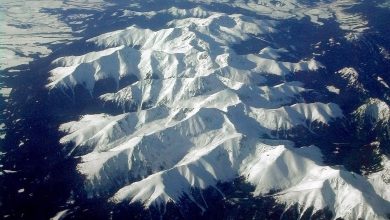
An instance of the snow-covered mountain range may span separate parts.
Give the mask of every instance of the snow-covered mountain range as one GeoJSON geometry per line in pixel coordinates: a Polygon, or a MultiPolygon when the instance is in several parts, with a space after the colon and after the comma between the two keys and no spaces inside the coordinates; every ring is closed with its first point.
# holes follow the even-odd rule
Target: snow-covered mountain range
{"type": "MultiPolygon", "coordinates": [[[[340,168],[333,168],[323,164],[319,150],[314,146],[296,146],[284,140],[291,129],[300,128],[313,133],[312,127],[315,123],[325,127],[332,122],[344,117],[339,105],[332,103],[305,103],[300,93],[307,92],[302,82],[285,82],[285,76],[302,72],[314,72],[324,67],[314,59],[309,57],[295,62],[284,61],[280,54],[285,48],[266,47],[257,53],[239,55],[230,47],[253,36],[261,37],[278,32],[278,20],[253,18],[240,14],[210,13],[201,8],[186,10],[172,8],[167,11],[154,13],[171,13],[178,17],[167,23],[167,27],[157,30],[146,29],[135,26],[101,35],[87,40],[102,49],[84,55],[59,58],[55,61],[48,86],[49,90],[60,90],[71,98],[78,95],[74,88],[80,85],[99,100],[102,106],[118,109],[124,113],[117,115],[103,114],[85,115],[80,120],[63,124],[60,129],[67,133],[60,143],[72,145],[71,154],[82,156],[82,161],[77,168],[86,178],[85,187],[93,195],[111,188],[114,180],[123,180],[118,191],[111,196],[114,202],[130,201],[161,208],[170,202],[178,203],[185,194],[203,210],[207,208],[207,201],[197,201],[191,194],[191,188],[205,189],[216,186],[218,182],[228,182],[240,176],[255,186],[254,195],[264,195],[273,190],[279,191],[273,195],[278,201],[291,205],[299,203],[302,213],[312,206],[317,210],[328,208],[334,213],[334,218],[340,217],[349,219],[364,218],[384,218],[390,208],[389,202],[384,199],[387,185],[379,183],[373,188],[369,180],[340,168]],[[94,87],[100,80],[114,80],[115,92],[94,94],[94,87]],[[271,76],[280,78],[281,83],[276,85],[270,82],[271,76]],[[129,84],[121,83],[125,79],[133,79],[129,84]]],[[[358,87],[356,70],[346,68],[340,71],[342,77],[349,81],[348,85],[358,87]]],[[[279,5],[265,2],[254,7],[260,11],[262,7],[282,13],[290,3],[279,5]]],[[[347,24],[354,23],[343,16],[343,10],[336,13],[343,28],[360,32],[365,28],[355,29],[347,24]]],[[[342,3],[328,5],[330,10],[342,3]]]]}
{"type": "MultiPolygon", "coordinates": [[[[254,187],[250,195],[257,198],[271,197],[286,210],[297,207],[298,219],[306,214],[329,209],[332,219],[387,219],[390,214],[390,168],[386,151],[389,140],[389,101],[382,97],[369,98],[351,111],[338,99],[323,98],[319,93],[325,93],[327,97],[336,97],[351,93],[369,97],[371,86],[363,81],[362,71],[347,64],[333,70],[320,60],[326,55],[296,50],[304,42],[296,42],[286,26],[291,22],[302,23],[319,29],[327,25],[340,30],[341,36],[338,40],[354,44],[361,41],[370,30],[369,23],[362,14],[353,12],[354,7],[363,3],[355,0],[309,2],[296,0],[280,1],[263,0],[259,1],[191,1],[180,3],[168,1],[163,8],[164,1],[121,4],[122,8],[112,12],[113,16],[144,21],[123,28],[83,39],[80,44],[93,48],[80,53],[57,57],[51,61],[48,81],[44,84],[49,97],[70,106],[88,105],[70,121],[63,122],[58,129],[63,135],[59,141],[68,158],[78,158],[77,170],[82,177],[82,187],[90,199],[106,198],[110,204],[131,206],[140,205],[146,210],[155,210],[163,218],[172,204],[179,209],[184,204],[191,204],[202,213],[206,213],[211,203],[203,193],[212,188],[225,196],[219,186],[240,179],[254,187]],[[338,140],[317,141],[328,138],[333,129],[346,126],[350,122],[355,126],[357,134],[364,133],[370,126],[372,135],[366,137],[368,146],[378,145],[376,154],[380,154],[382,168],[364,175],[353,172],[342,166],[328,163],[327,147],[316,143],[339,146],[338,140]],[[323,82],[322,88],[316,87],[314,78],[331,70],[336,83],[323,82]],[[264,45],[257,50],[244,48],[254,47],[253,42],[264,45]],[[162,23],[148,26],[148,22],[160,19],[162,23]],[[279,40],[278,36],[290,36],[279,40]]],[[[374,78],[386,90],[387,78],[374,78]]],[[[317,50],[320,44],[307,44],[309,49],[317,50]]],[[[68,209],[58,213],[57,218],[66,217],[68,209]]],[[[333,38],[326,45],[337,46],[333,38]]],[[[82,36],[82,28],[77,36],[82,36]]]]}

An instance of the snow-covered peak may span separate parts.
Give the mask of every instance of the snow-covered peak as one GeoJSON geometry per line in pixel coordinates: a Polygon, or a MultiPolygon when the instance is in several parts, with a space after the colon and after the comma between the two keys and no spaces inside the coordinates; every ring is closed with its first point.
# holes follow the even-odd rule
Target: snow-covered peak
{"type": "MultiPolygon", "coordinates": [[[[315,134],[321,129],[325,129],[345,116],[336,103],[306,102],[302,94],[310,92],[302,82],[287,80],[299,73],[311,74],[325,67],[314,58],[306,57],[294,62],[285,60],[283,54],[290,53],[288,49],[267,45],[258,51],[242,55],[236,53],[233,47],[248,39],[276,34],[281,19],[310,17],[313,22],[321,25],[321,19],[328,19],[339,5],[323,2],[313,5],[310,11],[298,1],[291,0],[286,2],[268,1],[255,2],[249,1],[239,1],[230,4],[253,11],[257,16],[248,16],[218,12],[206,13],[203,8],[187,9],[171,8],[154,12],[145,12],[148,19],[160,13],[170,14],[173,18],[158,30],[133,25],[128,28],[107,33],[92,38],[86,41],[93,44],[100,50],[77,56],[68,56],[55,60],[47,88],[51,91],[60,91],[71,97],[78,96],[76,88],[82,87],[87,90],[99,110],[110,113],[87,114],[75,121],[64,123],[59,129],[67,134],[59,141],[66,146],[70,155],[79,156],[81,160],[77,167],[85,178],[84,187],[92,197],[108,192],[113,202],[142,203],[145,208],[156,207],[164,208],[169,202],[179,204],[184,197],[188,198],[203,210],[207,209],[207,201],[198,201],[192,194],[192,189],[203,190],[242,177],[249,183],[255,186],[254,195],[260,196],[277,191],[272,196],[289,207],[297,203],[302,207],[300,214],[311,208],[318,210],[329,208],[335,217],[352,218],[384,218],[389,203],[381,192],[384,185],[376,185],[374,190],[366,178],[349,172],[340,167],[330,167],[323,163],[321,151],[316,146],[301,147],[281,138],[290,138],[296,132],[315,134]],[[95,93],[96,86],[112,79],[116,86],[108,92],[95,93]],[[257,15],[269,16],[261,20],[257,15]]],[[[365,90],[359,82],[359,73],[353,68],[344,68],[337,72],[351,88],[365,90]]],[[[124,16],[138,16],[144,12],[126,11],[124,16]]],[[[379,103],[377,108],[384,108],[379,103]]]]}
{"type": "Polygon", "coordinates": [[[131,184],[119,190],[111,199],[115,202],[128,200],[132,203],[140,202],[148,206],[158,206],[168,202],[179,203],[184,194],[202,209],[207,208],[207,201],[198,201],[191,194],[192,187],[203,189],[214,186],[217,181],[229,181],[237,175],[243,176],[249,182],[256,186],[254,195],[266,194],[276,190],[275,196],[279,201],[288,205],[293,205],[298,201],[303,212],[314,206],[316,210],[328,208],[333,212],[335,218],[340,217],[349,219],[360,218],[369,218],[384,219],[390,204],[381,198],[384,194],[376,194],[385,192],[386,186],[382,184],[382,188],[373,189],[370,184],[364,177],[352,174],[342,169],[333,168],[322,164],[319,149],[315,147],[293,148],[283,145],[271,145],[259,142],[253,145],[244,141],[238,136],[223,141],[219,144],[196,154],[196,159],[187,161],[167,170],[156,173],[140,181],[131,184]]]}
{"type": "Polygon", "coordinates": [[[363,92],[365,91],[365,89],[363,85],[359,80],[359,74],[357,70],[355,68],[351,67],[346,67],[336,72],[347,82],[347,86],[358,91],[363,92]]]}
{"type": "Polygon", "coordinates": [[[389,105],[385,102],[379,99],[375,98],[370,98],[367,102],[358,108],[354,113],[358,118],[363,119],[361,120],[368,119],[372,124],[383,123],[389,123],[390,121],[390,109],[389,105]]]}
{"type": "Polygon", "coordinates": [[[48,89],[64,89],[72,91],[78,85],[83,85],[87,90],[92,91],[97,81],[110,78],[118,84],[121,79],[128,77],[132,77],[138,80],[143,80],[153,78],[163,79],[202,76],[216,74],[242,83],[255,82],[259,83],[265,80],[260,73],[267,73],[282,76],[301,71],[316,71],[323,66],[313,59],[300,61],[296,63],[286,62],[277,59],[264,50],[259,54],[237,55],[228,45],[244,40],[250,35],[268,34],[274,32],[274,22],[235,15],[216,14],[206,18],[190,18],[186,21],[181,20],[177,21],[176,27],[154,31],[133,26],[126,29],[104,34],[89,40],[104,48],[98,52],[91,52],[81,56],[73,57],[65,57],[55,60],[53,64],[59,66],[52,70],[48,89]]]}
{"type": "Polygon", "coordinates": [[[101,46],[109,47],[122,45],[131,46],[139,46],[144,49],[151,48],[158,48],[164,50],[173,50],[168,46],[172,46],[175,48],[183,46],[176,41],[181,41],[185,45],[194,42],[194,37],[197,42],[203,38],[196,35],[205,34],[212,38],[202,40],[212,40],[218,43],[225,44],[233,43],[247,38],[249,34],[257,35],[274,31],[273,27],[276,23],[273,21],[263,20],[259,20],[237,14],[229,15],[220,13],[216,13],[207,17],[199,18],[190,17],[172,21],[168,23],[168,26],[172,26],[172,28],[164,29],[154,32],[147,29],[141,29],[133,26],[126,29],[107,33],[91,39],[89,41],[101,46]],[[178,35],[184,35],[180,39],[178,35]]]}

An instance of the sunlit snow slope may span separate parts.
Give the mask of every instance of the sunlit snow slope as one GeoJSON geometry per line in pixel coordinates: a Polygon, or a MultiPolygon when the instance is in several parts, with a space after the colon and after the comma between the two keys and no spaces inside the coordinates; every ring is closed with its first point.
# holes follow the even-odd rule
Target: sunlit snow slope
{"type": "MultiPolygon", "coordinates": [[[[289,53],[285,48],[266,47],[255,53],[239,55],[231,47],[254,36],[259,37],[277,33],[280,20],[293,18],[298,19],[309,16],[312,22],[321,25],[323,20],[336,17],[343,29],[356,33],[365,31],[365,27],[354,27],[355,21],[363,18],[356,16],[348,16],[343,7],[352,1],[304,6],[293,0],[278,4],[274,1],[248,2],[238,2],[233,5],[242,9],[235,14],[208,11],[201,7],[190,9],[171,8],[167,10],[148,12],[127,11],[126,16],[142,14],[152,17],[161,14],[168,14],[174,18],[164,27],[151,30],[134,25],[124,29],[108,33],[89,39],[99,50],[79,56],[62,57],[54,61],[48,88],[51,93],[64,93],[72,102],[79,95],[80,87],[95,98],[98,106],[116,111],[85,115],[78,120],[66,123],[59,128],[67,134],[61,140],[71,155],[82,157],[78,169],[85,177],[85,188],[92,197],[115,190],[110,199],[117,203],[125,201],[140,202],[146,207],[162,207],[169,202],[179,203],[184,194],[203,210],[207,209],[207,201],[199,201],[191,196],[192,188],[205,189],[216,186],[220,182],[229,182],[240,176],[255,187],[254,196],[260,196],[273,192],[278,202],[291,206],[298,203],[302,213],[311,207],[317,210],[329,208],[336,218],[357,219],[384,219],[390,208],[385,184],[348,172],[342,167],[331,167],[324,164],[320,150],[315,146],[294,146],[293,142],[282,140],[299,129],[313,134],[344,118],[343,112],[337,104],[316,102],[307,103],[301,94],[311,92],[302,82],[285,80],[291,74],[314,73],[326,67],[310,56],[294,61],[284,59],[281,53],[289,53]],[[95,91],[100,82],[114,82],[114,91],[95,91]],[[259,15],[261,19],[239,13],[246,10],[259,15]]],[[[354,75],[353,69],[345,69],[340,72],[346,79],[354,75]]]]}

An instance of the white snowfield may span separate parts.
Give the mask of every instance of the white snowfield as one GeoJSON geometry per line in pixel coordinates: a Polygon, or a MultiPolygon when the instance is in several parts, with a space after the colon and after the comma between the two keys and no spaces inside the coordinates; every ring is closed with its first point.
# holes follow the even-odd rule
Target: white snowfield
{"type": "MultiPolygon", "coordinates": [[[[116,115],[103,114],[85,115],[79,120],[66,123],[59,128],[67,134],[60,142],[70,147],[70,155],[81,156],[82,161],[78,166],[79,171],[85,175],[85,189],[93,196],[112,188],[120,189],[112,195],[111,200],[118,203],[123,201],[140,202],[147,207],[154,206],[163,209],[168,202],[179,203],[184,194],[203,210],[207,209],[207,201],[199,201],[190,194],[193,188],[204,189],[217,186],[218,182],[229,182],[240,176],[255,186],[254,196],[260,196],[275,190],[274,198],[288,207],[298,203],[302,213],[311,206],[316,210],[328,208],[334,213],[333,218],[358,219],[385,219],[390,209],[388,190],[389,186],[378,173],[368,178],[351,173],[340,167],[331,167],[324,164],[320,151],[316,146],[298,147],[291,142],[282,140],[290,132],[297,128],[316,133],[314,126],[326,129],[329,124],[343,118],[342,110],[335,103],[305,103],[301,93],[310,92],[301,82],[286,82],[285,77],[291,74],[312,73],[324,67],[314,59],[308,58],[294,63],[283,61],[279,54],[287,51],[283,48],[267,47],[255,54],[237,55],[230,46],[247,39],[252,35],[259,36],[278,32],[278,19],[310,15],[315,22],[328,18],[327,13],[340,4],[315,4],[310,12],[302,10],[303,6],[292,0],[281,6],[268,1],[257,3],[235,3],[241,7],[269,17],[273,20],[261,20],[239,14],[209,13],[202,9],[149,12],[148,16],[168,12],[177,17],[166,28],[158,30],[145,29],[135,26],[101,35],[88,40],[102,49],[79,56],[62,57],[54,61],[48,89],[73,93],[76,85],[83,85],[91,94],[98,80],[111,78],[118,84],[118,92],[104,94],[97,98],[105,105],[117,106],[124,113],[116,115]],[[136,78],[135,82],[119,89],[120,80],[129,76],[136,78]],[[271,83],[271,77],[279,79],[280,83],[271,83]]],[[[141,12],[127,11],[125,16],[134,16],[141,12]]],[[[355,74],[345,74],[351,78],[355,74]]]]}
{"type": "Polygon", "coordinates": [[[34,56],[43,57],[49,55],[52,51],[51,46],[70,42],[78,38],[74,33],[81,30],[72,30],[69,24],[61,20],[61,14],[55,14],[50,10],[68,10],[76,9],[81,10],[92,10],[88,12],[82,12],[78,16],[66,17],[70,22],[81,22],[91,15],[91,11],[100,11],[109,4],[99,0],[72,0],[68,1],[58,0],[2,0],[0,7],[0,70],[15,67],[22,64],[27,64],[35,59],[34,56]]]}

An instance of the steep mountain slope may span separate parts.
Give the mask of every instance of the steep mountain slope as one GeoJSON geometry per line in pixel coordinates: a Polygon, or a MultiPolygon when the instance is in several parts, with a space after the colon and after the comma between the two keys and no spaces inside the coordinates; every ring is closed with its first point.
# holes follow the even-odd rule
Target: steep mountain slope
{"type": "MultiPolygon", "coordinates": [[[[382,178],[377,182],[370,181],[365,177],[350,172],[341,167],[330,167],[324,163],[319,148],[298,146],[286,140],[298,132],[316,135],[343,120],[345,116],[339,105],[331,102],[323,103],[314,96],[308,104],[305,97],[314,90],[306,88],[304,83],[289,79],[324,71],[325,67],[312,56],[287,59],[285,55],[292,48],[278,48],[266,41],[267,46],[255,53],[238,54],[232,47],[252,38],[260,39],[281,34],[279,28],[284,19],[301,19],[307,16],[317,25],[322,25],[324,19],[336,18],[342,30],[355,37],[367,30],[361,16],[348,14],[344,9],[351,1],[332,3],[322,2],[308,6],[297,1],[263,1],[259,3],[238,1],[227,6],[237,6],[259,16],[253,16],[215,11],[209,12],[199,7],[191,10],[174,8],[150,12],[126,11],[125,16],[143,15],[153,17],[159,14],[168,14],[174,17],[158,30],[133,25],[125,29],[106,33],[86,40],[98,50],[83,55],[62,57],[53,61],[47,88],[51,94],[62,94],[71,102],[77,102],[77,98],[86,93],[100,113],[83,115],[80,119],[63,124],[59,129],[66,134],[60,141],[69,155],[82,158],[77,169],[85,177],[84,188],[92,198],[107,194],[114,203],[140,203],[146,208],[157,208],[163,216],[168,203],[180,204],[185,197],[203,211],[207,210],[207,201],[200,201],[193,193],[193,189],[205,190],[240,177],[255,187],[252,195],[260,197],[268,194],[287,207],[299,204],[301,214],[312,208],[318,210],[328,208],[335,219],[339,217],[349,219],[366,218],[385,219],[390,206],[385,185],[382,178]]],[[[337,72],[350,88],[363,89],[357,72],[353,67],[341,69],[337,72]]],[[[370,106],[356,112],[366,115],[383,105],[370,106]]]]}

